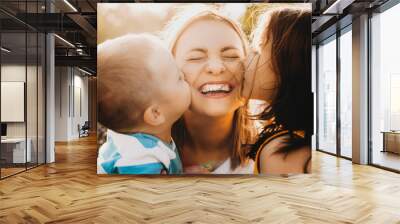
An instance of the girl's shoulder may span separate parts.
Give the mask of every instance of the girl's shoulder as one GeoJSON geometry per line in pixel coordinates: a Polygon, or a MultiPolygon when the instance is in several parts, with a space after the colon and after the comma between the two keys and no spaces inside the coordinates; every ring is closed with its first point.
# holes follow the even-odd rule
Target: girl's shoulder
{"type": "Polygon", "coordinates": [[[275,148],[270,149],[271,145],[266,145],[264,149],[261,151],[258,162],[259,173],[279,174],[298,173],[310,173],[311,148],[308,146],[303,146],[296,149],[286,154],[282,153],[273,153],[278,150],[275,148]]]}
{"type": "Polygon", "coordinates": [[[304,134],[301,132],[291,132],[282,130],[274,133],[269,134],[269,136],[264,138],[264,140],[257,149],[255,157],[255,166],[254,173],[286,174],[287,173],[308,173],[310,168],[309,165],[311,157],[311,149],[310,145],[300,144],[297,146],[290,146],[293,139],[300,139],[304,138],[304,134]],[[285,150],[289,147],[291,147],[290,150],[285,150]]]}

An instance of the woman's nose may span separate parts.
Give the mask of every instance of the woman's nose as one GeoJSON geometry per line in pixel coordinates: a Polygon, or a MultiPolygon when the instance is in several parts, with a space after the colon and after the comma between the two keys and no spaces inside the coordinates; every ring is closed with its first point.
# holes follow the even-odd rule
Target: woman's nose
{"type": "Polygon", "coordinates": [[[207,68],[207,73],[214,75],[218,75],[222,73],[226,70],[225,66],[221,60],[217,59],[211,59],[208,61],[207,68]]]}

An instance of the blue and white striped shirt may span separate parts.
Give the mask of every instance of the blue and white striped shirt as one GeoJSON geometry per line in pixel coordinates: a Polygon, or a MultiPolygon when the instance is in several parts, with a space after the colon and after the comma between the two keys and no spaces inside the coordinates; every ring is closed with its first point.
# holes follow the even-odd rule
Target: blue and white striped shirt
{"type": "Polygon", "coordinates": [[[156,137],[151,135],[142,133],[128,134],[123,134],[117,133],[111,130],[107,130],[107,141],[100,147],[97,162],[97,174],[159,174],[165,171],[169,174],[182,174],[182,164],[175,143],[172,141],[170,145],[165,144],[163,141],[156,137]]]}

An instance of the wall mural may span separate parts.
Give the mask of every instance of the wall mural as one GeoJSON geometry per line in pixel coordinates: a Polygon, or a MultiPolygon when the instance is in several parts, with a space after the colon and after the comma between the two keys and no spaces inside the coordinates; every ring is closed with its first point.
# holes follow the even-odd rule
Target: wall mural
{"type": "Polygon", "coordinates": [[[154,3],[100,3],[98,7],[98,47],[97,51],[98,99],[98,174],[272,174],[309,173],[311,169],[311,136],[313,132],[313,99],[311,91],[311,4],[246,3],[236,4],[229,3],[197,4],[172,3],[168,4],[154,3]]]}

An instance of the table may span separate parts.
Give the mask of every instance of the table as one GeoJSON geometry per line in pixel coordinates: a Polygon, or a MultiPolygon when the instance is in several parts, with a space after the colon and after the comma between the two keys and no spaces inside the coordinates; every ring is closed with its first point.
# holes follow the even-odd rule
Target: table
{"type": "Polygon", "coordinates": [[[30,138],[24,139],[26,138],[4,138],[6,139],[1,139],[1,157],[6,160],[6,163],[22,163],[31,162],[31,148],[32,142],[30,138]],[[27,145],[26,150],[25,152],[25,145],[27,145]]]}

